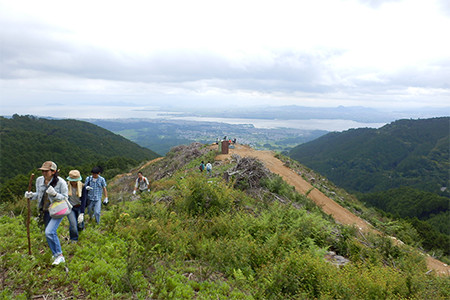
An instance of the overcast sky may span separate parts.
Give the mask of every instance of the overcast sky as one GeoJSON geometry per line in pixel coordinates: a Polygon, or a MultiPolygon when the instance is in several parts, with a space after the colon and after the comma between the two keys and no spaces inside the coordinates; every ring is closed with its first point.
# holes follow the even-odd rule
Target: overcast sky
{"type": "Polygon", "coordinates": [[[450,0],[332,0],[256,1],[240,0],[215,1],[211,0],[153,1],[44,1],[0,0],[0,86],[1,116],[16,113],[70,118],[72,110],[85,111],[87,117],[119,108],[123,116],[130,117],[131,108],[150,108],[168,105],[186,105],[190,107],[259,105],[344,106],[362,106],[395,110],[425,107],[443,107],[443,115],[450,115],[450,0]]]}

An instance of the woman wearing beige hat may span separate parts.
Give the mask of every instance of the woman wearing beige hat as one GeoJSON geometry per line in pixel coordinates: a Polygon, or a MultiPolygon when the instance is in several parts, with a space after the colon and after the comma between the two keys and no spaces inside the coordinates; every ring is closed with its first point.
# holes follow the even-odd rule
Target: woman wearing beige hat
{"type": "Polygon", "coordinates": [[[57,165],[51,161],[45,161],[39,169],[42,171],[42,175],[36,179],[36,192],[25,192],[25,197],[29,198],[33,200],[38,200],[38,209],[44,213],[45,235],[49,246],[52,252],[54,259],[53,264],[56,265],[65,261],[57,233],[57,229],[63,218],[51,218],[48,211],[49,205],[55,201],[61,201],[68,198],[68,187],[65,180],[58,176],[57,165]]]}
{"type": "Polygon", "coordinates": [[[71,213],[67,216],[69,221],[69,227],[70,239],[73,243],[78,241],[78,232],[84,229],[84,213],[86,205],[86,198],[87,192],[82,181],[81,173],[77,170],[71,170],[68,177],[66,178],[68,181],[68,192],[69,200],[73,207],[71,213]]]}

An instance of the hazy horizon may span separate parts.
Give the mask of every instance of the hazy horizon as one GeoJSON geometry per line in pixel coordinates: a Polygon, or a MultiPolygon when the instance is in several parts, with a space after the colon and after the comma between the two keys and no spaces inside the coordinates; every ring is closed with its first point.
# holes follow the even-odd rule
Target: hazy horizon
{"type": "Polygon", "coordinates": [[[121,109],[125,115],[133,115],[133,109],[155,108],[165,110],[171,107],[218,108],[291,105],[324,107],[361,106],[392,112],[414,109],[420,111],[423,107],[448,109],[450,97],[450,44],[445,37],[450,29],[450,2],[445,0],[389,0],[245,1],[232,0],[224,2],[202,0],[140,1],[56,1],[0,0],[0,97],[1,115],[28,114],[44,116],[60,116],[72,114],[69,110],[76,110],[78,115],[103,117],[121,109]]]}
{"type": "MultiPolygon", "coordinates": [[[[425,108],[419,111],[400,111],[389,113],[385,111],[363,107],[345,107],[341,106],[332,108],[289,106],[267,107],[263,106],[247,107],[243,110],[236,108],[230,108],[222,113],[219,109],[209,110],[205,107],[200,110],[193,109],[185,110],[181,108],[170,110],[160,110],[156,107],[112,106],[103,107],[99,106],[87,106],[85,110],[80,110],[77,105],[71,106],[54,106],[50,115],[47,107],[39,107],[38,114],[28,113],[22,113],[2,114],[2,116],[10,117],[14,114],[23,115],[31,115],[43,118],[91,120],[106,119],[129,120],[142,119],[178,121],[214,122],[232,124],[251,124],[257,128],[290,128],[310,130],[343,131],[352,128],[359,128],[364,127],[377,128],[394,121],[401,119],[420,119],[449,116],[449,108],[435,109],[425,108]],[[304,114],[292,118],[291,112],[296,109],[305,110],[304,114]],[[268,110],[268,114],[261,116],[260,113],[268,110]],[[270,109],[277,111],[272,115],[270,109]],[[97,111],[103,111],[100,116],[97,111]]],[[[27,111],[24,107],[23,111],[27,111]]]]}

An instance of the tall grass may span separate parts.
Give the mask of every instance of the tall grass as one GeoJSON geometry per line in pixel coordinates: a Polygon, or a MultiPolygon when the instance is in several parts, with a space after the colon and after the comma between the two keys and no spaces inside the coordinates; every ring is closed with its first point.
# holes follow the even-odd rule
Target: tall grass
{"type": "Polygon", "coordinates": [[[68,221],[64,220],[58,231],[63,243],[62,247],[67,260],[65,264],[52,268],[50,254],[41,228],[33,219],[31,223],[32,256],[27,255],[27,241],[21,200],[14,206],[2,207],[3,214],[0,218],[0,274],[1,297],[24,299],[40,295],[51,298],[134,299],[384,299],[449,299],[449,279],[427,275],[423,258],[407,247],[396,247],[386,238],[368,235],[362,238],[353,228],[337,225],[277,178],[265,183],[267,197],[278,196],[264,203],[244,192],[232,188],[219,178],[209,178],[193,170],[185,176],[172,177],[158,183],[163,189],[144,196],[140,200],[120,202],[111,195],[111,205],[103,211],[102,223],[98,227],[89,221],[77,244],[68,244],[64,239],[68,234],[68,221]],[[324,259],[324,254],[331,249],[350,259],[351,263],[343,267],[337,267],[324,259]]]}

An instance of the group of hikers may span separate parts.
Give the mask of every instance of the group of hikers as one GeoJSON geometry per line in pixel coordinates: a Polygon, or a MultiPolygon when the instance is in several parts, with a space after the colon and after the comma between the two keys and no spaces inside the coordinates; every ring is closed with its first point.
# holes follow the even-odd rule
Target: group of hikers
{"type": "MultiPolygon", "coordinates": [[[[25,192],[25,197],[33,200],[37,200],[38,211],[43,220],[45,231],[46,240],[53,254],[53,265],[57,265],[61,263],[65,262],[57,232],[58,227],[63,219],[62,217],[52,217],[49,212],[50,205],[55,202],[68,201],[72,207],[70,212],[67,216],[69,221],[69,226],[70,242],[78,242],[79,232],[84,229],[84,215],[86,210],[89,215],[91,220],[95,218],[96,223],[100,224],[101,207],[108,204],[108,193],[106,188],[107,184],[105,178],[100,175],[103,171],[101,167],[97,166],[91,169],[91,175],[86,178],[84,184],[79,170],[70,170],[66,180],[59,176],[59,172],[56,164],[52,161],[45,161],[39,169],[43,174],[36,179],[36,192],[29,191],[25,192]]],[[[148,179],[139,172],[135,184],[133,195],[138,190],[141,192],[150,191],[148,179]]]]}
{"type": "Polygon", "coordinates": [[[230,139],[227,139],[227,136],[224,136],[224,137],[221,141],[218,137],[216,140],[216,144],[218,144],[222,141],[229,141],[227,142],[231,145],[232,144],[236,144],[236,139],[235,137],[232,141],[231,137],[230,139]]]}
{"type": "Polygon", "coordinates": [[[204,161],[201,161],[199,168],[200,172],[202,172],[206,169],[208,176],[211,176],[212,169],[212,165],[209,161],[205,166],[204,161]]]}

